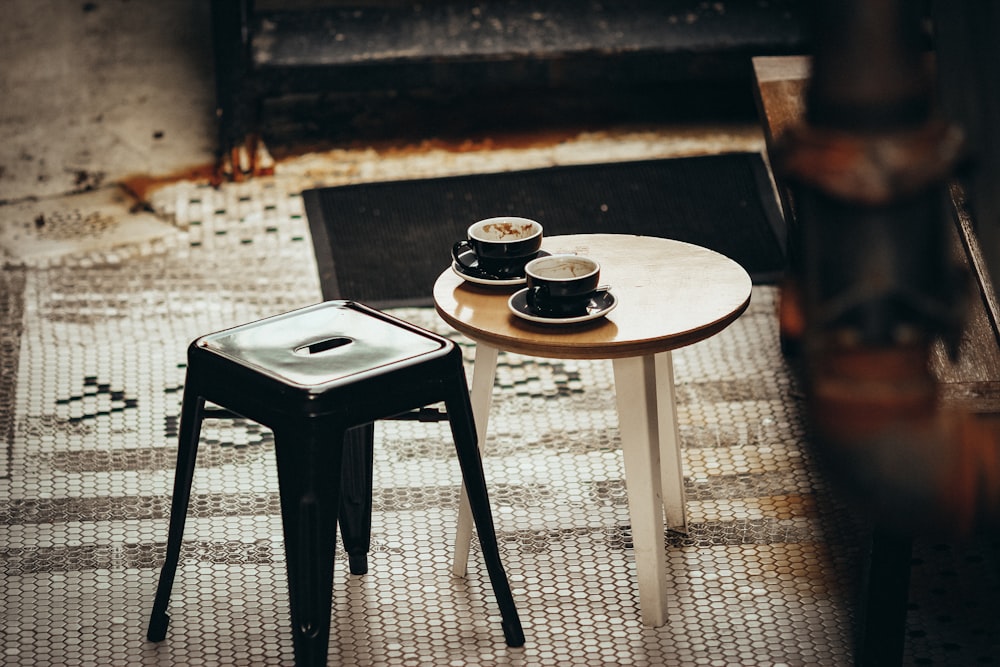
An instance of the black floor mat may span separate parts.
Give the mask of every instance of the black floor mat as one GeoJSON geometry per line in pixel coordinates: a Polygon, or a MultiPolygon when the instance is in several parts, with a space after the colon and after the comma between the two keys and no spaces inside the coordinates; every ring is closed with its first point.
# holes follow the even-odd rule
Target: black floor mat
{"type": "Polygon", "coordinates": [[[377,307],[430,304],[433,282],[450,264],[450,247],[464,236],[469,224],[483,218],[506,215],[528,217],[543,223],[545,236],[581,233],[615,233],[657,236],[689,242],[718,251],[743,265],[758,284],[775,281],[784,268],[783,225],[762,159],[752,152],[723,155],[546,168],[521,171],[352,185],[306,190],[303,195],[316,253],[324,299],[349,298],[377,307]]]}

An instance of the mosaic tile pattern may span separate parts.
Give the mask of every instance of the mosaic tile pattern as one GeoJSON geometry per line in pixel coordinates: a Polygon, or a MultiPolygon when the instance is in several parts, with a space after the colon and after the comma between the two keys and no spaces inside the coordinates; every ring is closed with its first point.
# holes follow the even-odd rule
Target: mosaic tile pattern
{"type": "MultiPolygon", "coordinates": [[[[523,649],[505,647],[485,568],[475,550],[466,580],[450,575],[450,558],[459,476],[445,423],[382,421],[376,430],[373,542],[369,575],[351,576],[342,553],[336,563],[331,665],[851,665],[854,591],[860,535],[806,458],[798,390],[780,355],[774,314],[775,288],[757,287],[747,313],[719,336],[674,353],[690,527],[688,535],[666,532],[672,605],[667,626],[653,629],[640,624],[610,362],[543,360],[501,353],[484,462],[504,559],[528,639],[523,649]]],[[[11,453],[0,481],[0,591],[5,602],[0,649],[3,665],[292,665],[273,440],[268,430],[241,418],[206,422],[167,639],[156,646],[143,638],[165,544],[186,344],[201,334],[316,302],[321,296],[298,188],[264,179],[215,189],[185,184],[170,205],[181,231],[170,249],[109,263],[98,258],[4,272],[0,437],[11,453]]],[[[918,544],[907,641],[908,664],[985,665],[997,659],[995,543],[960,546],[918,544]]],[[[426,309],[399,309],[395,314],[456,339],[471,365],[473,349],[426,309]]]]}

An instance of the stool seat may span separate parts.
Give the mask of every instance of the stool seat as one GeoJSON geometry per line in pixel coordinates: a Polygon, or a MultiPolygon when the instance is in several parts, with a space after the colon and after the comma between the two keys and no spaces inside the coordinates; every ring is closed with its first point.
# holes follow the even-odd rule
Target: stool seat
{"type": "Polygon", "coordinates": [[[508,645],[521,646],[525,639],[499,554],[480,456],[461,352],[452,341],[353,301],[329,301],[200,337],[189,345],[167,549],[147,634],[150,641],[163,641],[169,621],[167,608],[180,553],[202,420],[210,415],[203,409],[206,401],[273,429],[296,664],[317,667],[326,664],[332,601],[333,569],[338,521],[353,574],[366,573],[371,521],[373,422],[436,403],[444,402],[458,459],[508,645]]]}
{"type": "Polygon", "coordinates": [[[339,307],[325,303],[204,336],[197,341],[198,346],[288,385],[310,389],[314,393],[324,393],[339,383],[354,381],[359,374],[373,374],[396,368],[405,361],[419,359],[434,352],[445,350],[441,340],[415,328],[404,327],[395,322],[377,317],[351,307],[339,307]]]}

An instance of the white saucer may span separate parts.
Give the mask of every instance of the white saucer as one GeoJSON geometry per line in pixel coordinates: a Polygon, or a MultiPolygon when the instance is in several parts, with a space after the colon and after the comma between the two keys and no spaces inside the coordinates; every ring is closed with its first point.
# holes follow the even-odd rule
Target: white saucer
{"type": "Polygon", "coordinates": [[[515,316],[532,322],[544,324],[572,324],[594,320],[605,316],[617,306],[617,298],[609,291],[598,292],[587,305],[587,313],[582,315],[569,317],[549,317],[536,314],[530,308],[527,303],[527,288],[515,292],[508,300],[508,308],[515,316]]]}
{"type": "MultiPolygon", "coordinates": [[[[507,279],[496,279],[478,275],[453,261],[452,265],[452,269],[455,274],[469,282],[483,285],[496,286],[511,286],[522,285],[526,283],[526,275],[517,276],[507,279]]],[[[470,264],[474,267],[476,266],[475,255],[472,251],[466,251],[462,256],[472,255],[470,264]]],[[[536,257],[548,256],[550,253],[542,250],[537,253],[536,257]]]]}

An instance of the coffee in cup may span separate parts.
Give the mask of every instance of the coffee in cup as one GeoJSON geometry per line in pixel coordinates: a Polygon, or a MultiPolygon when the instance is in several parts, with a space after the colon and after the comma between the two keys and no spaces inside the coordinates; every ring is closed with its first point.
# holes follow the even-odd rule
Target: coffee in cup
{"type": "Polygon", "coordinates": [[[608,286],[599,286],[600,266],[598,262],[588,257],[571,254],[557,254],[531,260],[525,267],[527,286],[526,300],[529,308],[538,315],[549,317],[572,317],[586,315],[591,300],[600,292],[609,290],[608,286]]]}
{"type": "Polygon", "coordinates": [[[461,268],[472,274],[494,279],[516,278],[524,275],[524,266],[538,255],[543,235],[542,225],[536,221],[520,217],[493,217],[476,222],[467,228],[467,239],[456,242],[452,249],[452,257],[461,268]]]}

